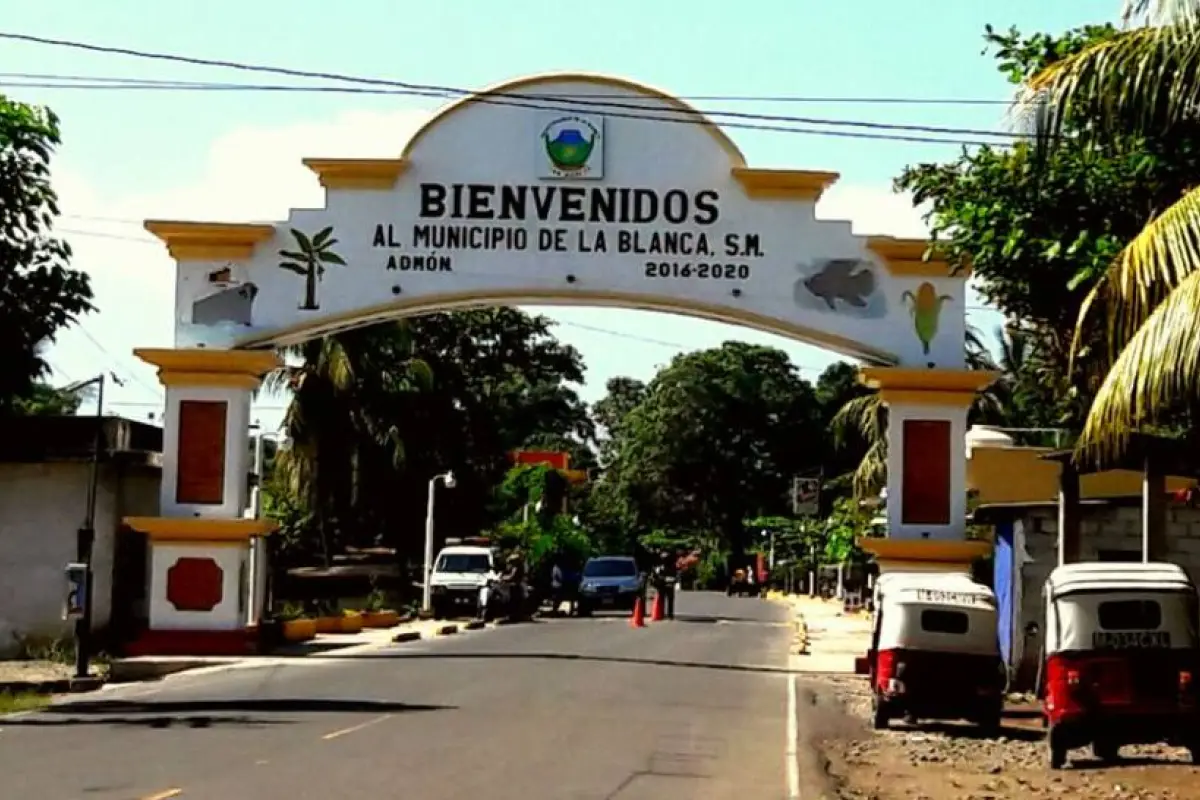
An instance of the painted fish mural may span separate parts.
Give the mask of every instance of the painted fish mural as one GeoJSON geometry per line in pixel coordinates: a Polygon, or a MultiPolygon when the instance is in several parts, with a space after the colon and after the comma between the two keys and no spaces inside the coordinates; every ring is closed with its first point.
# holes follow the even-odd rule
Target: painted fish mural
{"type": "Polygon", "coordinates": [[[831,310],[837,310],[836,299],[856,308],[863,308],[867,306],[867,300],[874,292],[876,287],[875,276],[869,268],[863,267],[862,262],[852,259],[835,259],[827,262],[822,269],[809,277],[801,279],[796,285],[796,294],[799,295],[801,286],[814,296],[824,301],[831,310]]]}
{"type": "Polygon", "coordinates": [[[580,169],[586,165],[594,148],[596,135],[593,131],[591,138],[585,138],[579,128],[564,128],[559,130],[554,139],[550,139],[548,134],[543,134],[547,154],[556,167],[565,170],[575,170],[580,169]]]}
{"type": "Polygon", "coordinates": [[[906,291],[902,294],[902,301],[908,304],[910,312],[913,318],[915,331],[922,344],[924,354],[929,355],[931,344],[938,331],[942,306],[953,298],[947,295],[938,295],[935,287],[930,282],[923,282],[918,288],[916,292],[906,291]]]}

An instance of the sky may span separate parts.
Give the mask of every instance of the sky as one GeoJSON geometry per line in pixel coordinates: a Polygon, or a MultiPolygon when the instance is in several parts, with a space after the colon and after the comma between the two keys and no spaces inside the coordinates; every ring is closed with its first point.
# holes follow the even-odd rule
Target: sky
{"type": "MultiPolygon", "coordinates": [[[[403,2],[384,0],[148,2],[137,0],[46,0],[40,3],[0,0],[0,31],[123,48],[471,89],[527,74],[568,70],[615,74],[686,97],[724,96],[761,98],[749,101],[691,101],[701,109],[1003,131],[1004,103],[861,103],[863,98],[1005,101],[1013,93],[983,50],[983,26],[1052,32],[1117,18],[1119,0],[943,0],[807,2],[803,0],[608,0],[602,3],[566,4],[538,0],[403,2]]],[[[74,265],[91,273],[98,310],[61,335],[47,354],[58,384],[109,371],[122,381],[106,392],[105,411],[142,420],[161,413],[163,394],[152,369],[131,354],[134,348],[172,346],[173,266],[163,247],[140,227],[144,219],[282,220],[290,207],[321,206],[321,189],[300,158],[398,156],[408,135],[443,101],[422,97],[344,93],[71,89],[16,84],[46,83],[18,74],[277,84],[295,80],[0,39],[0,93],[51,107],[61,118],[64,140],[53,167],[63,213],[58,229],[74,250],[74,265]]],[[[923,236],[926,225],[908,197],[892,194],[891,181],[908,164],[953,159],[961,146],[730,129],[751,166],[836,171],[842,176],[817,207],[819,217],[852,220],[857,233],[923,236]]],[[[533,309],[557,320],[556,335],[582,352],[587,368],[584,400],[600,399],[607,379],[624,374],[647,380],[676,354],[736,339],[781,347],[810,381],[838,357],[818,348],[747,329],[665,314],[585,308],[533,309]]],[[[968,307],[969,322],[989,334],[1003,319],[977,299],[968,307]]],[[[284,398],[263,397],[253,412],[266,428],[278,426],[284,398]]]]}

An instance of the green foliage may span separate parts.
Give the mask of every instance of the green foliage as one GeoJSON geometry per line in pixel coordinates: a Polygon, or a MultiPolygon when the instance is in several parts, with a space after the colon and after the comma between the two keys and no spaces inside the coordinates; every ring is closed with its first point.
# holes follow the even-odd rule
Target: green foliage
{"type": "Polygon", "coordinates": [[[42,354],[45,344],[52,341],[59,331],[93,309],[91,285],[87,273],[69,267],[70,247],[51,233],[59,212],[56,195],[51,185],[51,156],[60,143],[59,120],[50,110],[12,101],[0,94],[0,365],[0,416],[29,410],[21,401],[35,402],[35,382],[50,370],[42,354]]]}
{"type": "MultiPolygon", "coordinates": [[[[1010,417],[1026,428],[1063,426],[1079,430],[1096,383],[1088,368],[1091,355],[1085,351],[1076,371],[1071,372],[1071,345],[1082,302],[1106,268],[1149,219],[1182,195],[1200,166],[1200,141],[1190,130],[1143,136],[1075,137],[1094,124],[1094,115],[1083,105],[1063,125],[1064,138],[1048,154],[1026,141],[1009,148],[984,147],[965,153],[953,162],[910,166],[896,181],[897,189],[911,191],[917,204],[929,203],[931,230],[955,262],[969,260],[981,294],[1014,321],[1008,332],[1010,345],[1022,348],[1019,370],[1008,387],[1010,417]]],[[[1096,43],[1111,40],[1118,32],[1110,25],[1092,25],[1070,31],[1060,36],[988,29],[985,38],[1000,72],[1015,85],[1096,43]]],[[[1103,339],[1097,322],[1081,334],[1084,343],[1103,339]]]]}
{"type": "Polygon", "coordinates": [[[822,449],[811,445],[822,438],[821,412],[811,385],[801,379],[783,351],[729,341],[719,348],[679,355],[644,388],[633,382],[611,383],[614,393],[598,405],[598,413],[611,438],[604,446],[605,472],[595,490],[589,518],[601,529],[626,533],[627,541],[655,530],[712,532],[724,548],[736,554],[745,550],[743,520],[755,514],[787,512],[792,476],[819,466],[822,449]]]}
{"type": "Polygon", "coordinates": [[[824,531],[825,538],[824,561],[829,564],[838,564],[862,559],[862,552],[856,543],[856,539],[869,533],[871,515],[854,500],[844,497],[836,503],[832,513],[825,522],[824,531]]]}
{"type": "Polygon", "coordinates": [[[46,383],[39,382],[32,385],[28,394],[17,399],[13,407],[13,412],[19,416],[67,416],[76,414],[84,398],[84,392],[65,392],[46,383]]]}

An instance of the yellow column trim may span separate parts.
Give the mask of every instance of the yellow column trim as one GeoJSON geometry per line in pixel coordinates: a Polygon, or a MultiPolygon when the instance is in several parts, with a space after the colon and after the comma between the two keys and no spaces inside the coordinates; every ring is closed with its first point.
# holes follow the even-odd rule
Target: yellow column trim
{"type": "Polygon", "coordinates": [[[761,169],[742,166],[736,166],[731,169],[731,176],[741,185],[747,196],[753,199],[801,199],[815,201],[821,197],[825,190],[839,179],[840,175],[834,172],[812,171],[780,169],[761,169]]]}
{"type": "Polygon", "coordinates": [[[190,517],[124,517],[123,522],[132,529],[146,534],[150,540],[158,542],[200,543],[232,543],[245,542],[254,537],[269,535],[279,527],[276,521],[264,519],[229,519],[190,517]]]}
{"type": "Polygon", "coordinates": [[[878,560],[937,563],[969,564],[976,559],[987,556],[994,549],[991,542],[975,540],[943,540],[858,537],[857,543],[863,550],[876,556],[878,560]]]}
{"type": "Polygon", "coordinates": [[[405,159],[363,159],[304,158],[301,162],[316,174],[322,186],[328,189],[355,190],[390,190],[394,187],[399,177],[406,171],[409,162],[405,159]]]}
{"type": "Polygon", "coordinates": [[[885,236],[875,236],[867,238],[867,248],[884,261],[885,266],[891,275],[898,277],[944,278],[951,277],[966,279],[971,275],[971,265],[965,265],[953,273],[949,262],[935,250],[927,260],[924,256],[932,243],[926,240],[914,239],[903,239],[885,236]]]}
{"type": "Polygon", "coordinates": [[[169,254],[178,261],[244,260],[252,256],[257,244],[268,240],[276,233],[273,225],[265,224],[156,220],[146,220],[143,227],[166,244],[169,254]]]}
{"type": "Polygon", "coordinates": [[[960,392],[973,393],[985,388],[1001,376],[999,372],[978,370],[927,369],[907,367],[892,367],[866,366],[859,369],[860,381],[870,388],[881,390],[912,390],[924,392],[960,392]]]}
{"type": "Polygon", "coordinates": [[[193,348],[179,349],[158,349],[142,348],[134,350],[134,354],[142,360],[158,368],[159,381],[165,386],[178,386],[183,385],[255,389],[259,385],[262,375],[280,366],[283,362],[273,350],[229,350],[193,348]]]}

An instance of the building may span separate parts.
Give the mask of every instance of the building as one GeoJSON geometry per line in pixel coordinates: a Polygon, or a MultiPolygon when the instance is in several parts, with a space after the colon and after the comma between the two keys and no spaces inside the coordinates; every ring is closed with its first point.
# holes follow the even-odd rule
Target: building
{"type": "MultiPolygon", "coordinates": [[[[63,620],[65,564],[77,560],[77,532],[85,520],[97,421],[94,417],[29,417],[0,422],[0,655],[19,650],[22,638],[60,638],[71,634],[71,624],[63,620]]],[[[103,420],[103,445],[97,477],[93,556],[93,630],[121,637],[145,615],[145,540],[121,525],[122,517],[157,514],[161,471],[162,430],[154,425],[109,416],[103,420]]]]}
{"type": "Polygon", "coordinates": [[[977,502],[971,522],[991,528],[995,545],[992,576],[1000,614],[998,636],[1017,690],[1032,687],[1037,671],[1038,643],[1024,634],[1030,621],[1044,631],[1042,588],[1050,573],[1059,563],[1158,560],[1181,564],[1196,580],[1200,580],[1200,511],[1194,504],[1196,482],[1186,456],[1160,440],[1134,439],[1123,459],[1111,465],[1113,469],[1081,469],[1071,462],[1071,453],[1016,446],[996,440],[974,444],[968,460],[968,482],[977,502]]]}

